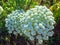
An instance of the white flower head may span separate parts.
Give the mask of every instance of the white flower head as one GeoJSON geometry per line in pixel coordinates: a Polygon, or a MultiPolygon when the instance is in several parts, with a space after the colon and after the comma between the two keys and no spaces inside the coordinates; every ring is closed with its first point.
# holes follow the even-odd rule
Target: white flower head
{"type": "Polygon", "coordinates": [[[37,37],[39,44],[42,44],[43,42],[43,40],[48,40],[50,36],[51,37],[53,35],[54,23],[55,25],[54,21],[55,23],[54,18],[52,12],[45,6],[36,6],[36,7],[26,11],[24,14],[24,12],[16,11],[11,14],[9,15],[11,16],[7,16],[6,20],[6,24],[5,24],[7,28],[8,26],[9,30],[9,31],[13,31],[11,30],[14,29],[18,32],[16,29],[20,30],[20,34],[25,34],[28,38],[29,36],[29,39],[33,41],[35,39],[35,35],[37,37]],[[13,28],[10,27],[14,26],[13,27],[13,28]]]}
{"type": "MultiPolygon", "coordinates": [[[[28,28],[28,30],[32,30],[32,32],[31,31],[27,31],[30,32],[32,35],[31,36],[34,37],[35,34],[38,37],[38,34],[41,37],[41,39],[40,38],[37,38],[39,43],[41,44],[43,42],[43,40],[48,40],[49,39],[49,37],[51,37],[53,35],[53,32],[52,31],[53,31],[54,27],[53,25],[56,24],[54,23],[55,21],[54,21],[53,13],[46,6],[37,6],[35,8],[33,8],[27,11],[26,13],[28,14],[25,19],[27,20],[27,24],[28,22],[31,22],[31,27],[32,27],[31,29],[28,28]],[[29,18],[28,20],[27,18],[29,18]],[[50,33],[49,31],[51,31],[50,33]],[[51,34],[50,36],[49,34],[51,34]],[[39,41],[39,39],[41,40],[39,41]],[[32,29],[33,28],[33,30],[32,29]],[[41,43],[40,42],[41,42],[41,43]]],[[[28,27],[30,27],[29,24],[28,27]]]]}
{"type": "MultiPolygon", "coordinates": [[[[7,16],[7,18],[5,19],[5,22],[6,22],[5,27],[7,27],[8,30],[9,30],[9,33],[12,33],[12,31],[14,31],[15,30],[16,32],[18,32],[18,33],[22,31],[19,30],[21,29],[21,22],[20,21],[21,19],[20,18],[23,17],[23,13],[25,12],[21,10],[15,10],[15,11],[13,11],[12,13],[7,16]]],[[[23,19],[22,19],[23,20],[23,19]]],[[[15,33],[14,33],[15,34],[15,33]]]]}

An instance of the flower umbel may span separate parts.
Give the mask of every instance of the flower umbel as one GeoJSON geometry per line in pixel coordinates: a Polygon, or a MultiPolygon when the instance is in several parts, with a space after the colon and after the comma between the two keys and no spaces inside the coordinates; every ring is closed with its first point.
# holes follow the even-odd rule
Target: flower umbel
{"type": "Polygon", "coordinates": [[[29,39],[33,41],[35,38],[35,36],[38,40],[38,43],[41,44],[43,43],[43,40],[48,40],[49,38],[49,37],[53,36],[54,32],[53,33],[54,26],[53,26],[55,23],[54,19],[53,14],[47,7],[43,6],[36,6],[36,7],[26,11],[27,12],[22,11],[24,12],[20,12],[19,10],[15,11],[9,15],[7,17],[5,21],[6,21],[6,25],[5,26],[9,28],[7,29],[11,32],[10,33],[14,30],[16,30],[21,36],[23,34],[27,36],[28,38],[29,36],[29,39]]]}

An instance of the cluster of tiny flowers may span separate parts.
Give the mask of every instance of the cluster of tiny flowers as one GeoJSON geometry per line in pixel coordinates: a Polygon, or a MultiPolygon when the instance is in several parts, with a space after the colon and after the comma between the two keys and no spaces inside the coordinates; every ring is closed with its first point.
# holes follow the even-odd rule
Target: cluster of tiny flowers
{"type": "Polygon", "coordinates": [[[14,11],[14,12],[7,16],[6,20],[5,18],[6,23],[5,26],[8,27],[9,33],[12,33],[13,30],[16,30],[21,36],[23,34],[27,36],[28,38],[29,36],[29,39],[33,41],[35,38],[35,36],[37,40],[38,38],[38,43],[41,44],[43,43],[43,40],[48,40],[49,38],[49,37],[53,36],[54,32],[53,31],[55,22],[54,19],[53,14],[47,7],[43,6],[36,6],[36,7],[26,11],[27,12],[22,11],[22,12],[19,10],[14,11]]]}
{"type": "Polygon", "coordinates": [[[0,5],[0,15],[2,13],[3,9],[0,5]]]}
{"type": "Polygon", "coordinates": [[[21,32],[20,29],[20,20],[21,22],[20,18],[24,17],[23,16],[24,11],[22,10],[16,10],[14,11],[10,14],[9,14],[5,20],[6,24],[5,23],[5,27],[7,27],[9,31],[7,32],[12,33],[14,30],[14,35],[16,32],[20,33],[21,32]]]}
{"type": "Polygon", "coordinates": [[[25,19],[23,24],[22,25],[23,28],[21,28],[26,36],[28,36],[30,40],[34,40],[34,38],[35,36],[37,40],[38,38],[38,43],[41,44],[43,43],[43,40],[48,40],[50,36],[53,36],[54,32],[53,33],[54,26],[53,26],[55,23],[54,19],[53,14],[47,7],[43,6],[36,6],[36,7],[29,10],[28,9],[25,15],[25,19]]]}

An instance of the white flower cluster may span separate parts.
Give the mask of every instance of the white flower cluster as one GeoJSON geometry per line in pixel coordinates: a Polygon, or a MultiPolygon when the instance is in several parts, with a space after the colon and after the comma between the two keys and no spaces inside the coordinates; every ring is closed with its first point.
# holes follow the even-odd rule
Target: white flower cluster
{"type": "Polygon", "coordinates": [[[36,37],[37,38],[39,43],[41,44],[43,41],[44,40],[48,40],[50,36],[53,36],[54,32],[52,31],[54,28],[54,26],[53,26],[55,23],[54,19],[53,14],[47,7],[43,6],[36,6],[36,7],[31,9],[26,12],[24,23],[23,22],[22,26],[23,24],[22,29],[24,33],[24,34],[30,38],[30,40],[34,40],[35,35],[36,37]]]}
{"type": "Polygon", "coordinates": [[[0,15],[2,13],[3,9],[0,5],[0,15]]]}
{"type": "Polygon", "coordinates": [[[50,36],[51,36],[55,33],[53,32],[54,26],[53,26],[55,23],[54,18],[52,13],[47,7],[43,6],[36,6],[36,7],[29,10],[28,9],[26,13],[21,13],[23,12],[16,11],[9,15],[8,16],[6,19],[6,25],[4,26],[8,27],[9,32],[11,30],[12,33],[12,30],[15,30],[19,33],[21,34],[19,35],[24,34],[28,37],[29,37],[29,39],[33,41],[35,37],[38,39],[38,43],[41,44],[43,43],[43,40],[48,40],[50,36]]]}
{"type": "Polygon", "coordinates": [[[16,30],[19,34],[20,32],[20,18],[22,18],[24,11],[22,10],[16,10],[14,11],[10,14],[9,14],[5,20],[5,23],[6,21],[5,27],[8,27],[9,33],[12,33],[14,30],[16,33],[16,30]]]}

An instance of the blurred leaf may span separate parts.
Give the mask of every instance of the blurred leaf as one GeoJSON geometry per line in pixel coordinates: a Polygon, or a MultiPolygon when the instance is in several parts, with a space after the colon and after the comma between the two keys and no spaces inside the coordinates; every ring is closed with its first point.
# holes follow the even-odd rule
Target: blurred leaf
{"type": "Polygon", "coordinates": [[[50,7],[50,9],[53,13],[53,15],[55,19],[56,22],[59,23],[60,23],[60,2],[58,3],[57,3],[50,7]]]}

